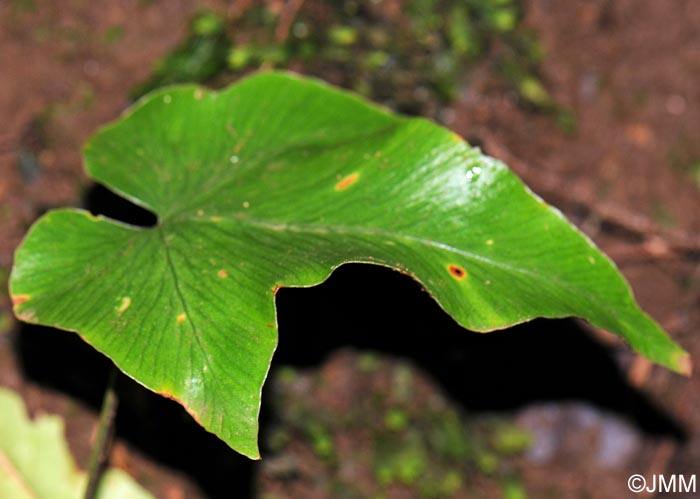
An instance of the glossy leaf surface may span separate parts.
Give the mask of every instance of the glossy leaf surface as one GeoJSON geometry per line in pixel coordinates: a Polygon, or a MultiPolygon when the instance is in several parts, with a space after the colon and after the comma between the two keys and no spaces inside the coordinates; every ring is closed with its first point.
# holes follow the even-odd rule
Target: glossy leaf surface
{"type": "Polygon", "coordinates": [[[557,212],[535,196],[502,163],[485,156],[451,132],[425,120],[402,118],[319,82],[284,74],[259,74],[218,93],[191,86],[169,88],[146,97],[117,122],[102,129],[84,147],[86,169],[95,180],[157,214],[158,224],[151,228],[135,228],[77,210],[53,211],[37,222],[18,251],[10,285],[17,315],[24,320],[76,331],[133,378],[155,391],[180,401],[200,423],[246,456],[258,457],[257,436],[261,390],[277,340],[274,294],[282,286],[309,286],[322,282],[335,268],[347,262],[365,262],[394,268],[417,279],[447,312],[466,328],[485,332],[540,317],[578,316],[620,335],[646,357],[680,372],[689,369],[688,357],[636,304],[626,283],[611,262],[557,212]]]}

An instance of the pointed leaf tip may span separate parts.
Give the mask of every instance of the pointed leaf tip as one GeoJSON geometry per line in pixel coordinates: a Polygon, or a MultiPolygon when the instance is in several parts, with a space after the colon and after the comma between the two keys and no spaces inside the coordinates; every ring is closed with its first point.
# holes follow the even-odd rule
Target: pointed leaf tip
{"type": "Polygon", "coordinates": [[[676,371],[680,374],[689,377],[693,374],[693,364],[692,360],[690,356],[687,352],[682,352],[677,355],[676,362],[676,371]]]}

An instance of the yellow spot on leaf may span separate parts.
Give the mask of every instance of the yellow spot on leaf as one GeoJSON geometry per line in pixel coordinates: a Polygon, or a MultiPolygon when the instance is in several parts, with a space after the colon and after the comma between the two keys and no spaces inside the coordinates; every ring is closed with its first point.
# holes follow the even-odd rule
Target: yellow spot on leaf
{"type": "Polygon", "coordinates": [[[222,217],[217,216],[213,216],[209,219],[213,222],[218,222],[222,221],[222,217]]]}
{"type": "Polygon", "coordinates": [[[226,270],[224,269],[222,269],[218,271],[217,274],[219,278],[223,279],[228,277],[228,274],[226,270]]]}
{"type": "Polygon", "coordinates": [[[486,241],[486,245],[491,246],[495,243],[494,242],[492,239],[490,239],[486,241]]]}
{"type": "Polygon", "coordinates": [[[595,264],[595,261],[594,257],[590,256],[589,255],[588,260],[590,264],[595,264]]]}
{"type": "Polygon", "coordinates": [[[194,93],[194,98],[198,100],[201,100],[204,96],[204,91],[201,89],[196,89],[194,93]]]}
{"type": "Polygon", "coordinates": [[[465,269],[463,267],[453,264],[448,265],[448,269],[453,278],[454,278],[461,281],[467,277],[467,273],[465,269]]]}
{"type": "Polygon", "coordinates": [[[336,184],[335,189],[337,191],[341,191],[351,186],[356,183],[360,175],[357,171],[343,178],[336,184]]]}
{"type": "Polygon", "coordinates": [[[187,320],[187,315],[183,313],[181,313],[181,314],[177,316],[176,321],[178,325],[181,324],[187,320]]]}
{"type": "Polygon", "coordinates": [[[203,216],[205,214],[204,210],[200,209],[198,210],[197,211],[197,216],[203,216]]]}
{"type": "Polygon", "coordinates": [[[129,297],[123,297],[120,304],[117,308],[117,313],[121,314],[127,310],[130,307],[131,303],[131,298],[129,297]]]}

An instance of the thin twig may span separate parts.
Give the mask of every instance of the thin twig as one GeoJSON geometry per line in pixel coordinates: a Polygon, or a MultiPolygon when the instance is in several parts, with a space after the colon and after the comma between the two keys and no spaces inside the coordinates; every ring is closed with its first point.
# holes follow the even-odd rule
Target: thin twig
{"type": "Polygon", "coordinates": [[[118,398],[116,394],[115,387],[118,371],[116,367],[112,366],[102,405],[96,438],[93,446],[91,452],[88,465],[88,482],[85,490],[84,499],[95,499],[105,460],[111,443],[115,417],[118,404],[118,398]]]}

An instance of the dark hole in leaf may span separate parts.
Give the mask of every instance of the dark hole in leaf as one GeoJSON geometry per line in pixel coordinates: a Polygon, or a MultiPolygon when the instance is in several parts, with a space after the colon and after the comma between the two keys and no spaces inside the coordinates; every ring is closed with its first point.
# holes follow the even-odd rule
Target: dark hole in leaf
{"type": "Polygon", "coordinates": [[[461,267],[453,264],[448,266],[449,270],[449,271],[453,277],[459,280],[463,279],[466,275],[466,271],[461,267]]]}
{"type": "Polygon", "coordinates": [[[109,218],[132,225],[146,227],[154,227],[157,223],[157,217],[151,212],[116,194],[100,184],[96,184],[88,190],[84,198],[84,206],[94,215],[102,215],[109,218]]]}

